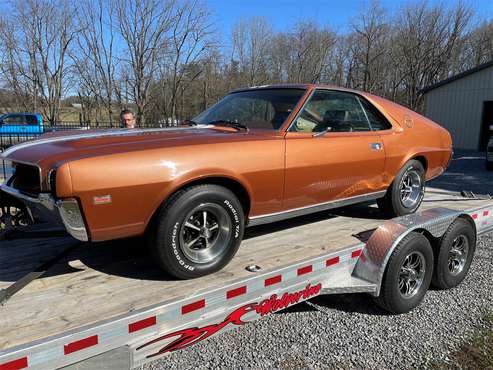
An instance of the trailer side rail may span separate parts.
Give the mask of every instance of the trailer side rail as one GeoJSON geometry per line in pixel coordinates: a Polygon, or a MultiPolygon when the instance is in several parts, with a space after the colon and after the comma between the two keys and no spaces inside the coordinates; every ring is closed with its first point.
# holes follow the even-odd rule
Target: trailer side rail
{"type": "Polygon", "coordinates": [[[385,265],[393,249],[404,235],[414,230],[425,230],[436,237],[440,236],[457,217],[466,217],[474,224],[478,235],[493,230],[493,205],[463,212],[442,208],[429,210],[412,215],[387,221],[376,230],[367,242],[361,242],[340,250],[265,272],[256,272],[250,277],[193,296],[158,304],[142,310],[132,312],[58,335],[20,346],[0,351],[0,370],[30,368],[49,369],[67,366],[125,346],[129,352],[130,367],[138,366],[171,352],[190,346],[212,336],[322,294],[346,292],[367,292],[377,296],[385,265]]]}

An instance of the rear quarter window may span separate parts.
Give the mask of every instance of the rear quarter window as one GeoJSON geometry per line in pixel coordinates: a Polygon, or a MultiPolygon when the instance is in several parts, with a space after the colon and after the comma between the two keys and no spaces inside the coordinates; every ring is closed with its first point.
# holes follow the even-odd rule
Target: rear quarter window
{"type": "Polygon", "coordinates": [[[363,97],[359,97],[359,98],[364,109],[370,122],[373,131],[378,131],[391,129],[393,127],[390,123],[379,110],[363,97]]]}

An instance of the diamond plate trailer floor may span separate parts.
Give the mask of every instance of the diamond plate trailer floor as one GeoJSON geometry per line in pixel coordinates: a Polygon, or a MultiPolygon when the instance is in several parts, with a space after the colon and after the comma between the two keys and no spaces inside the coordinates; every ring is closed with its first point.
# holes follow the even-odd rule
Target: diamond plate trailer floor
{"type": "MultiPolygon", "coordinates": [[[[143,241],[139,239],[97,244],[81,244],[65,258],[55,264],[42,276],[11,297],[0,309],[0,369],[53,368],[70,365],[104,353],[112,353],[121,369],[122,356],[114,356],[114,351],[124,352],[128,367],[137,366],[170,351],[182,348],[220,332],[322,293],[363,292],[378,294],[378,281],[371,281],[371,269],[355,267],[359,260],[373,258],[365,242],[377,227],[391,229],[374,205],[365,204],[249,229],[238,253],[230,264],[220,272],[196,280],[180,281],[170,280],[155,268],[145,252],[143,241]],[[261,269],[257,272],[250,272],[245,268],[257,264],[261,269]]],[[[493,223],[493,200],[466,199],[447,192],[428,192],[421,208],[423,215],[399,221],[398,228],[410,229],[424,222],[432,233],[439,235],[462,210],[466,210],[480,232],[488,231],[493,223]],[[439,206],[442,211],[433,212],[439,206]]],[[[39,241],[0,241],[0,288],[5,288],[60,252],[73,241],[64,237],[39,241]]]]}

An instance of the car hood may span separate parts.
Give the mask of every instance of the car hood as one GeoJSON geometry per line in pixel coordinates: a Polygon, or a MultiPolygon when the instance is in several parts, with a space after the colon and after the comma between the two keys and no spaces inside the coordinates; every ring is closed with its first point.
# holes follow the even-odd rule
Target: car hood
{"type": "Polygon", "coordinates": [[[43,135],[38,139],[13,146],[2,153],[2,158],[12,161],[37,165],[42,169],[73,160],[84,158],[108,155],[136,151],[156,149],[166,147],[207,144],[229,141],[248,140],[249,133],[229,128],[201,125],[191,127],[179,127],[156,129],[131,129],[92,130],[73,132],[60,132],[43,135]]]}

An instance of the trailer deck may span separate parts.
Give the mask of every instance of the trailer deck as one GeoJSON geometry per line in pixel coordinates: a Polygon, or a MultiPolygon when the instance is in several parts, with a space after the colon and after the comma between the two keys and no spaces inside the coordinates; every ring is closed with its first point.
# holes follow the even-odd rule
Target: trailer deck
{"type": "MultiPolygon", "coordinates": [[[[77,339],[77,333],[97,325],[119,321],[134,315],[132,328],[140,330],[156,324],[166,333],[167,323],[158,318],[145,322],[145,312],[155,308],[180,304],[182,314],[192,314],[196,321],[206,318],[199,310],[206,304],[204,300],[195,301],[191,298],[206,295],[212,298],[207,302],[214,308],[215,291],[225,291],[228,299],[244,293],[241,289],[247,286],[252,300],[260,298],[248,284],[258,284],[252,279],[260,274],[267,277],[263,282],[264,286],[277,283],[276,279],[283,274],[268,277],[271,272],[284,271],[293,266],[298,275],[314,272],[313,277],[303,282],[304,287],[307,282],[318,283],[321,278],[312,267],[303,267],[304,261],[314,261],[308,266],[316,266],[319,256],[324,256],[328,266],[331,257],[341,263],[333,279],[350,274],[370,233],[384,222],[376,206],[371,204],[362,204],[268,225],[249,228],[237,254],[228,266],[219,272],[196,280],[178,281],[170,279],[154,266],[145,251],[144,240],[133,239],[104,243],[79,243],[67,256],[51,266],[43,276],[35,280],[10,298],[0,309],[0,365],[12,363],[27,345],[40,345],[73,332],[75,340],[64,347],[65,356],[91,343],[77,339]],[[260,266],[260,271],[250,272],[246,266],[260,266]]],[[[74,243],[71,238],[50,238],[39,240],[2,241],[0,247],[0,289],[4,289],[42,263],[49,260],[74,243]]],[[[453,193],[428,191],[420,210],[425,210],[440,207],[456,210],[493,208],[493,200],[462,198],[453,193]]],[[[28,366],[44,368],[52,366],[41,357],[32,359],[28,366]]],[[[78,354],[62,364],[73,363],[84,359],[84,354],[78,354]]],[[[279,286],[279,295],[286,289],[298,286],[299,282],[279,286]]],[[[483,222],[493,222],[492,214],[486,213],[483,222]]],[[[148,360],[135,358],[131,364],[139,364],[148,360]]],[[[103,348],[97,351],[111,350],[115,346],[103,348]]],[[[168,325],[169,329],[182,326],[168,325]]],[[[356,278],[352,284],[359,285],[356,278]]]]}

